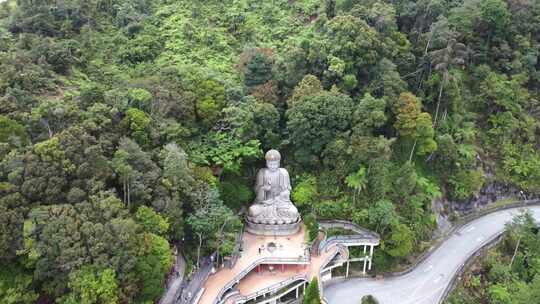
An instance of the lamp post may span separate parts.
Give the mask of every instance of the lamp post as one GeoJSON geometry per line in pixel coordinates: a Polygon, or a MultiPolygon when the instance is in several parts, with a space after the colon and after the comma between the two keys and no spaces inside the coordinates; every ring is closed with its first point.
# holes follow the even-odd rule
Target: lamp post
{"type": "Polygon", "coordinates": [[[214,264],[214,255],[211,255],[210,257],[212,268],[211,267],[211,272],[213,275],[216,271],[214,264]]]}

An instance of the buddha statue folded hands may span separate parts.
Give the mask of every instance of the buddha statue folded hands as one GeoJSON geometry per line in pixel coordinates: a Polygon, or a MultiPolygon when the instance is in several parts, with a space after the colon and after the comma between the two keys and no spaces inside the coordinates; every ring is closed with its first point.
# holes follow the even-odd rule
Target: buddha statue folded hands
{"type": "Polygon", "coordinates": [[[256,183],[255,187],[256,197],[252,205],[249,209],[247,218],[249,222],[257,224],[268,224],[273,225],[297,223],[299,220],[299,214],[297,209],[290,200],[290,195],[291,187],[289,175],[286,169],[279,167],[281,156],[277,150],[270,150],[265,154],[267,168],[260,169],[257,175],[256,183]]]}

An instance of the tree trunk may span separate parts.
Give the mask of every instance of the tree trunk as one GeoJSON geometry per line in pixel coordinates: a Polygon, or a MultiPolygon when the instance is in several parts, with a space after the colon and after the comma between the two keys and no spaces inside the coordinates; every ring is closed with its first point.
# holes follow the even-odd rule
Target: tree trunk
{"type": "Polygon", "coordinates": [[[127,187],[127,200],[128,210],[132,209],[131,208],[130,193],[130,185],[129,178],[128,176],[127,187]]]}
{"type": "Polygon", "coordinates": [[[197,268],[200,268],[200,252],[202,244],[202,238],[201,234],[197,234],[199,238],[199,245],[197,251],[197,268]]]}
{"type": "Polygon", "coordinates": [[[517,254],[518,249],[520,244],[521,238],[521,237],[519,238],[517,243],[512,257],[511,260],[509,267],[511,268],[514,260],[517,254]]]}
{"type": "Polygon", "coordinates": [[[427,18],[430,11],[431,2],[429,2],[426,8],[426,10],[422,19],[421,17],[421,22],[420,26],[418,30],[418,34],[416,38],[415,44],[417,44],[419,40],[422,33],[424,27],[424,23],[427,18]]]}
{"type": "Polygon", "coordinates": [[[51,128],[50,129],[50,125],[46,119],[42,118],[41,117],[40,122],[47,128],[48,132],[49,139],[51,139],[54,135],[54,134],[51,128]]]}
{"type": "Polygon", "coordinates": [[[417,143],[417,139],[415,139],[413,146],[410,153],[409,162],[413,161],[412,160],[413,155],[414,153],[415,147],[417,143]]]}
{"type": "Polygon", "coordinates": [[[431,33],[427,42],[426,45],[424,53],[424,56],[427,56],[428,50],[431,42],[432,36],[433,38],[433,33],[431,33]]]}
{"type": "Polygon", "coordinates": [[[438,113],[439,111],[440,105],[443,89],[445,82],[446,77],[443,74],[443,79],[442,79],[440,87],[438,96],[438,100],[436,108],[435,116],[434,118],[433,127],[435,128],[437,124],[438,113]]]}

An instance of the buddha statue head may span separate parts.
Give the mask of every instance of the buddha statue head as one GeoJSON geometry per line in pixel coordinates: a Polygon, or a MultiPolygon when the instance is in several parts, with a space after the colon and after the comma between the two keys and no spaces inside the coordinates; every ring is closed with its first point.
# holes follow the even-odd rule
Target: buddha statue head
{"type": "Polygon", "coordinates": [[[271,149],[265,154],[266,164],[267,168],[271,171],[275,171],[279,169],[280,165],[281,156],[279,152],[275,149],[271,149]]]}

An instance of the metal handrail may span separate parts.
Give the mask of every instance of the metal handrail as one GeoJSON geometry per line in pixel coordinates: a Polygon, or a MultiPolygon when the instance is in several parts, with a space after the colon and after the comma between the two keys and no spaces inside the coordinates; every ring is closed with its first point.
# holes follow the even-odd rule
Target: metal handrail
{"type": "MultiPolygon", "coordinates": [[[[298,280],[303,279],[308,282],[307,275],[297,275],[293,277],[279,283],[272,285],[257,292],[244,296],[237,298],[240,300],[246,301],[276,290],[293,282],[298,280]]],[[[335,254],[330,256],[326,258],[322,265],[328,264],[337,254],[342,252],[346,252],[346,249],[340,244],[335,245],[338,249],[335,254]]],[[[320,273],[323,268],[322,266],[320,271],[319,269],[319,276],[320,278],[320,273]]],[[[263,258],[259,260],[266,259],[267,258],[263,258]]],[[[321,286],[318,287],[322,290],[321,286]]],[[[284,259],[284,258],[277,258],[280,259],[284,259]]],[[[253,269],[251,267],[250,271],[253,269]]],[[[233,279],[233,284],[235,281],[233,279]]],[[[321,284],[321,282],[318,283],[321,284]]],[[[290,258],[285,258],[286,259],[290,258]]],[[[238,276],[241,274],[237,275],[238,276]]]]}
{"type": "Polygon", "coordinates": [[[342,245],[338,243],[334,246],[336,246],[338,250],[337,249],[336,254],[331,255],[325,259],[325,260],[321,265],[320,269],[319,270],[319,276],[320,280],[318,280],[319,290],[321,301],[323,303],[329,303],[325,296],[324,297],[323,289],[322,278],[321,273],[326,265],[341,251],[342,251],[346,252],[346,248],[342,245]]]}
{"type": "MultiPolygon", "coordinates": [[[[358,235],[340,236],[336,236],[325,239],[319,245],[319,253],[326,247],[327,251],[335,243],[342,251],[344,246],[340,244],[352,241],[362,241],[371,242],[376,241],[378,245],[380,238],[378,234],[363,228],[351,222],[340,220],[334,220],[330,221],[320,221],[319,225],[324,228],[341,228],[353,231],[358,235]]],[[[214,304],[222,303],[222,298],[228,290],[229,290],[241,280],[245,276],[258,265],[262,263],[302,262],[308,262],[310,258],[310,253],[309,248],[305,248],[305,253],[303,257],[297,258],[263,257],[253,262],[247,267],[227,283],[219,292],[213,303],[214,304]]],[[[334,256],[324,262],[327,264],[334,256]]]]}
{"type": "Polygon", "coordinates": [[[330,246],[335,243],[347,244],[348,243],[354,243],[363,242],[369,245],[371,245],[375,246],[379,245],[379,241],[378,240],[376,241],[372,239],[366,239],[361,236],[348,235],[346,236],[333,236],[329,238],[326,239],[319,244],[319,249],[318,247],[319,252],[322,252],[325,248],[325,246],[327,251],[329,247],[330,246]]]}
{"type": "Polygon", "coordinates": [[[227,300],[227,299],[231,298],[238,297],[239,294],[240,296],[240,291],[235,289],[236,290],[234,290],[229,293],[225,295],[224,296],[223,302],[224,304],[227,300]]]}
{"type": "Polygon", "coordinates": [[[375,239],[380,239],[380,235],[378,233],[371,231],[351,222],[343,220],[320,220],[319,222],[319,226],[325,228],[342,228],[344,229],[353,231],[357,233],[357,234],[361,234],[375,239]]]}
{"type": "Polygon", "coordinates": [[[226,291],[232,288],[236,284],[245,276],[258,265],[262,263],[269,263],[292,262],[305,262],[309,261],[309,250],[306,249],[306,255],[302,257],[298,258],[269,257],[264,257],[257,260],[253,262],[247,267],[239,273],[221,289],[216,298],[214,299],[213,304],[220,303],[220,299],[222,298],[226,291]]]}
{"type": "Polygon", "coordinates": [[[238,233],[237,237],[233,251],[231,260],[228,266],[229,268],[233,268],[237,261],[240,255],[240,248],[242,247],[244,230],[244,226],[242,226],[242,227],[239,234],[238,233]]]}
{"type": "Polygon", "coordinates": [[[333,236],[325,239],[320,242],[317,249],[319,253],[328,248],[335,243],[344,243],[363,242],[368,243],[371,245],[379,245],[380,237],[377,233],[370,231],[355,224],[344,220],[323,220],[319,222],[319,226],[326,229],[333,228],[340,228],[352,231],[358,234],[353,235],[343,235],[333,236]]]}
{"type": "Polygon", "coordinates": [[[238,299],[243,301],[247,301],[265,294],[271,292],[278,290],[284,286],[288,285],[293,282],[299,280],[303,280],[306,282],[308,281],[306,275],[297,275],[293,277],[281,282],[275,284],[260,290],[254,293],[249,294],[245,296],[238,297],[238,299]]]}

